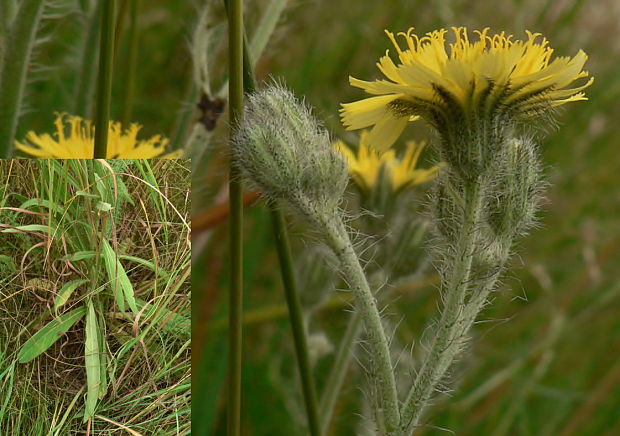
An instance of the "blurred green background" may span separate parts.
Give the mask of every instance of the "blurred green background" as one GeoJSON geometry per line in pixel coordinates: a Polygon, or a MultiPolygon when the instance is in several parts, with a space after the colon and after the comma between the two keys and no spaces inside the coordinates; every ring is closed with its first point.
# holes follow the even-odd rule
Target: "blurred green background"
{"type": "MultiPolygon", "coordinates": [[[[390,45],[382,30],[401,31],[413,26],[420,34],[440,27],[461,26],[505,31],[523,39],[525,29],[544,34],[558,55],[573,55],[581,48],[590,56],[586,68],[596,80],[586,91],[589,101],[570,104],[558,115],[560,128],[551,130],[540,144],[549,184],[540,227],[518,245],[518,255],[483,319],[474,329],[472,345],[454,370],[454,393],[438,400],[419,434],[440,435],[445,427],[461,435],[620,435],[620,159],[618,155],[620,102],[620,2],[613,0],[516,0],[493,2],[395,0],[389,1],[291,1],[255,70],[259,78],[280,77],[299,95],[304,96],[334,135],[348,138],[339,123],[338,104],[363,98],[363,92],[348,85],[348,75],[368,80],[380,77],[374,64],[390,45]]],[[[258,204],[246,213],[246,312],[250,317],[246,328],[243,397],[243,419],[246,435],[304,435],[300,392],[268,214],[258,204]]],[[[179,111],[192,108],[197,102],[186,98],[192,72],[188,44],[201,2],[155,0],[143,3],[140,21],[140,46],[134,119],[144,125],[144,134],[171,133],[179,111]]],[[[226,347],[226,222],[195,235],[194,294],[194,432],[199,435],[224,434],[226,347]]],[[[71,109],[76,47],[84,29],[73,13],[48,22],[42,34],[50,39],[39,46],[34,59],[37,68],[28,92],[28,111],[20,121],[18,139],[28,130],[51,130],[53,112],[71,109]]],[[[418,343],[428,321],[436,314],[437,293],[431,268],[422,280],[396,291],[395,320],[405,317],[398,330],[398,340],[405,344],[418,343]]],[[[204,194],[194,204],[195,214],[202,213],[225,198],[226,173],[223,131],[217,132],[205,174],[195,174],[194,189],[204,194]]],[[[331,431],[335,435],[354,435],[363,377],[354,369],[348,378],[331,431]]],[[[342,307],[324,311],[312,324],[312,331],[323,331],[335,346],[347,316],[342,307]]],[[[269,1],[247,1],[246,23],[250,33],[269,1]]],[[[312,239],[302,237],[303,229],[294,226],[293,236],[297,254],[313,243],[312,239]]],[[[422,125],[405,131],[405,138],[429,139],[427,130],[422,125]]],[[[332,353],[318,362],[319,389],[332,353]]],[[[115,93],[123,84],[122,70],[115,79],[115,93]]],[[[227,61],[222,55],[214,60],[220,66],[227,61]]]]}

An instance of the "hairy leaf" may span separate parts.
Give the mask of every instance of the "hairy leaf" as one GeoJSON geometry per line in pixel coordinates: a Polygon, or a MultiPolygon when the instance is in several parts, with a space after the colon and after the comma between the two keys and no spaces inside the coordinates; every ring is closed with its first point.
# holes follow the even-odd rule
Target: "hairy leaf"
{"type": "Polygon", "coordinates": [[[138,310],[135,301],[133,286],[129,280],[125,271],[108,241],[104,238],[102,241],[102,255],[105,262],[109,280],[117,303],[121,312],[125,310],[125,299],[133,312],[137,314],[138,310]]]}
{"type": "Polygon", "coordinates": [[[99,390],[101,386],[101,376],[99,340],[98,333],[97,319],[92,300],[88,300],[88,310],[86,314],[85,349],[85,364],[87,379],[87,394],[84,418],[84,422],[93,417],[99,397],[99,390]]]}

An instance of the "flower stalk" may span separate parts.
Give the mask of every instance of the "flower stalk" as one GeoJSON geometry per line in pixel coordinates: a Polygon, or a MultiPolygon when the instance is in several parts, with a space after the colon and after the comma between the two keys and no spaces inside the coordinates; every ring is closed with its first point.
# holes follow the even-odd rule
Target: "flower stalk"
{"type": "Polygon", "coordinates": [[[553,123],[554,108],[572,102],[587,100],[583,91],[594,81],[583,68],[588,56],[581,50],[573,57],[552,57],[553,52],[543,35],[528,32],[525,40],[515,40],[503,32],[493,35],[488,28],[476,32],[478,41],[469,38],[467,28],[452,28],[454,43],[446,44],[446,30],[440,29],[419,37],[410,29],[397,35],[386,32],[398,55],[397,63],[386,53],[377,64],[386,79],[370,82],[350,77],[350,84],[363,89],[373,97],[343,105],[341,112],[343,124],[350,130],[372,127],[368,139],[378,150],[390,148],[408,123],[423,118],[437,133],[436,151],[446,166],[437,182],[434,198],[435,254],[440,263],[442,310],[430,347],[401,409],[400,433],[409,435],[417,428],[422,415],[453,362],[465,346],[468,332],[492,291],[510,255],[513,241],[533,226],[543,186],[537,150],[523,126],[541,118],[553,123]]]}
{"type": "Polygon", "coordinates": [[[326,242],[338,259],[341,272],[355,298],[358,312],[364,324],[370,351],[370,357],[379,394],[383,421],[388,432],[396,430],[400,421],[397,391],[393,368],[391,360],[389,344],[377,305],[376,299],[370,289],[366,276],[346,230],[345,226],[337,211],[327,216],[317,216],[317,223],[326,242]]]}
{"type": "Polygon", "coordinates": [[[403,430],[414,428],[417,424],[421,414],[434,391],[455,358],[462,348],[462,335],[468,330],[466,319],[477,316],[477,311],[469,310],[468,317],[463,309],[467,291],[470,285],[470,279],[474,250],[478,241],[477,232],[482,206],[484,191],[483,181],[480,177],[465,188],[464,207],[464,218],[454,256],[454,262],[445,293],[445,306],[440,319],[436,334],[427,357],[422,366],[402,409],[402,416],[403,430]]]}
{"type": "Polygon", "coordinates": [[[114,56],[115,20],[116,0],[105,0],[102,7],[100,42],[99,49],[99,67],[97,81],[97,87],[95,121],[94,158],[106,158],[107,154],[108,128],[109,124],[114,56]]]}
{"type": "MultiPolygon", "coordinates": [[[[231,156],[229,175],[230,220],[230,244],[231,256],[229,294],[229,351],[228,374],[228,414],[227,419],[228,425],[227,432],[228,436],[239,436],[241,432],[241,382],[242,360],[242,321],[243,299],[243,247],[242,232],[243,210],[243,194],[238,163],[234,156],[231,156]]],[[[231,135],[241,122],[243,114],[244,87],[243,72],[243,0],[226,0],[228,17],[229,57],[229,113],[231,125],[231,135]]]]}
{"type": "Polygon", "coordinates": [[[316,390],[308,350],[307,337],[297,283],[295,277],[290,245],[286,228],[286,224],[283,214],[274,204],[270,204],[272,216],[273,231],[276,242],[281,273],[293,336],[298,365],[308,422],[309,431],[312,436],[321,436],[322,432],[318,411],[316,390]]]}

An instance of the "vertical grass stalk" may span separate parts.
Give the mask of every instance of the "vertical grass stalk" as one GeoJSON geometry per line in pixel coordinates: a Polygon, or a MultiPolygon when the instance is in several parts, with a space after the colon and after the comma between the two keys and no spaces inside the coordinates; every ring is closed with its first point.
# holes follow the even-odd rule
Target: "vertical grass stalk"
{"type": "MultiPolygon", "coordinates": [[[[45,4],[44,0],[23,0],[19,5],[19,9],[13,23],[4,22],[3,48],[0,79],[0,159],[6,159],[12,157],[15,136],[26,84],[27,69],[35,39],[45,4]]],[[[8,20],[9,12],[3,10],[2,14],[8,15],[1,20],[8,20]]]]}
{"type": "Polygon", "coordinates": [[[103,0],[101,23],[100,43],[99,50],[99,69],[97,81],[97,89],[95,123],[94,154],[94,158],[107,158],[107,146],[110,111],[114,55],[115,13],[116,0],[103,0]]]}
{"type": "MultiPolygon", "coordinates": [[[[242,285],[243,264],[242,229],[243,207],[242,189],[239,169],[235,159],[231,156],[229,184],[230,214],[230,242],[231,256],[229,310],[229,351],[228,382],[228,436],[240,436],[241,384],[242,356],[242,285]]],[[[229,39],[229,110],[231,129],[235,129],[240,122],[243,110],[243,0],[227,0],[229,39]]]]}

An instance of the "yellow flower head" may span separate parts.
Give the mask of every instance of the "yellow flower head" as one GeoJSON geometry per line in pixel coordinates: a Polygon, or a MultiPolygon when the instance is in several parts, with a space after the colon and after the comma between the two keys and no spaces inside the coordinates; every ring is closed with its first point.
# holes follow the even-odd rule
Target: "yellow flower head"
{"type": "Polygon", "coordinates": [[[440,166],[436,166],[429,169],[415,169],[421,153],[425,146],[424,142],[410,141],[406,143],[406,150],[401,157],[397,158],[394,149],[384,153],[379,153],[371,147],[368,131],[364,130],[361,134],[357,154],[353,153],[342,141],[335,141],[334,146],[347,160],[350,176],[363,191],[369,191],[376,185],[381,170],[387,171],[387,179],[391,181],[392,191],[398,191],[430,181],[437,176],[440,166]]]}
{"type": "Polygon", "coordinates": [[[400,62],[396,65],[387,52],[376,65],[388,80],[365,81],[350,77],[350,84],[376,96],[359,101],[342,105],[341,114],[344,125],[350,130],[372,127],[371,142],[378,149],[385,150],[393,144],[412,117],[421,116],[441,131],[448,122],[474,122],[478,119],[504,119],[508,117],[529,118],[548,113],[549,109],[573,101],[586,100],[582,90],[592,84],[593,78],[578,86],[570,87],[573,82],[589,75],[582,69],[588,56],[581,50],[573,57],[557,57],[551,61],[552,50],[548,45],[548,41],[539,34],[527,32],[527,41],[514,40],[503,32],[490,36],[488,28],[477,32],[477,41],[470,41],[467,28],[452,28],[455,41],[446,49],[446,29],[431,32],[420,38],[410,29],[405,33],[399,33],[407,47],[402,47],[391,32],[386,32],[396,50],[400,62]]]}
{"type": "MultiPolygon", "coordinates": [[[[16,148],[30,155],[38,158],[87,159],[94,158],[94,128],[91,122],[76,116],[67,116],[68,130],[65,125],[65,114],[58,114],[55,122],[56,130],[53,136],[48,134],[38,134],[32,131],[27,133],[24,143],[15,142],[16,148]]],[[[146,140],[137,140],[137,135],[142,126],[132,123],[129,128],[123,131],[120,123],[111,121],[109,125],[107,153],[106,159],[145,159],[158,157],[163,158],[180,158],[183,151],[178,151],[162,156],[169,141],[158,135],[146,140]]]]}

